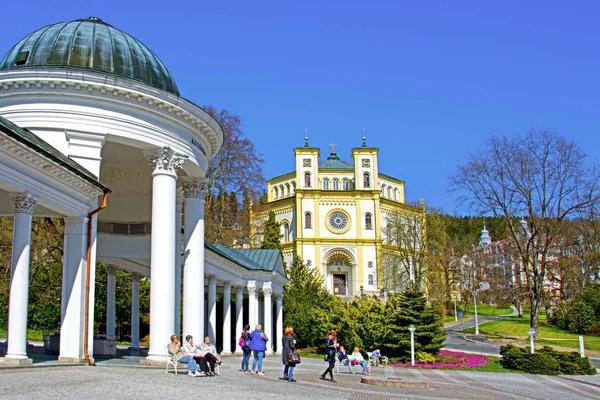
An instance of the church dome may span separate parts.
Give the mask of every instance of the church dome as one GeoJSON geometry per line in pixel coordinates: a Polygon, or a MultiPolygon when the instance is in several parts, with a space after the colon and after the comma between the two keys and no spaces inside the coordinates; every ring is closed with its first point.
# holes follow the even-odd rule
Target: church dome
{"type": "Polygon", "coordinates": [[[178,88],[171,74],[157,56],[142,43],[128,34],[115,28],[96,17],[48,25],[26,36],[10,50],[0,63],[0,71],[34,67],[56,67],[83,68],[133,79],[179,96],[178,88]]]}

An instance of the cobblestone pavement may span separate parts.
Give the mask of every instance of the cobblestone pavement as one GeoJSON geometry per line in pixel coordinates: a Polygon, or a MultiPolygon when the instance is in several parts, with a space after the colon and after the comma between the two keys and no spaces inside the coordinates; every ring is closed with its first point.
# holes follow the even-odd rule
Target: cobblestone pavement
{"type": "Polygon", "coordinates": [[[427,381],[429,389],[400,389],[376,387],[359,383],[361,375],[350,375],[344,367],[335,376],[338,383],[322,381],[317,378],[327,366],[321,360],[305,359],[296,369],[295,376],[298,382],[292,383],[279,380],[282,369],[279,357],[266,358],[263,367],[265,377],[239,373],[240,357],[225,357],[220,376],[212,378],[206,377],[196,378],[188,377],[185,370],[176,376],[172,372],[165,374],[164,368],[143,367],[138,364],[139,358],[116,359],[99,362],[96,367],[55,365],[48,367],[0,368],[0,399],[58,399],[65,400],[85,398],[90,399],[165,399],[194,397],[199,396],[209,399],[325,399],[329,400],[342,399],[354,400],[371,399],[489,399],[600,399],[600,376],[555,377],[504,373],[401,369],[389,367],[373,368],[373,376],[384,378],[399,378],[405,381],[427,381]]]}

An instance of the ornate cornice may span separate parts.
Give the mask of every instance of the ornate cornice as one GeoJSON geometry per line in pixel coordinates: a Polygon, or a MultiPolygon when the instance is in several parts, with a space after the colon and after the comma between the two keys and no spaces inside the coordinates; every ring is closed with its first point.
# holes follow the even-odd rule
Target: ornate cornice
{"type": "Polygon", "coordinates": [[[165,174],[177,176],[177,171],[187,158],[187,156],[176,152],[169,147],[164,147],[154,151],[144,152],[144,154],[148,159],[153,170],[153,175],[158,174],[165,174]]]}
{"type": "Polygon", "coordinates": [[[33,215],[35,207],[37,206],[38,202],[31,194],[27,193],[19,193],[15,194],[11,194],[10,196],[14,204],[15,208],[15,213],[21,213],[31,215],[33,215]]]}
{"type": "Polygon", "coordinates": [[[79,176],[69,171],[26,146],[10,138],[4,136],[0,136],[0,151],[4,151],[18,159],[24,163],[36,169],[46,175],[50,175],[57,180],[66,184],[70,187],[82,193],[87,197],[94,197],[103,194],[101,190],[79,176]]]}
{"type": "Polygon", "coordinates": [[[25,71],[8,71],[0,74],[0,91],[10,91],[33,92],[38,93],[40,89],[50,92],[59,91],[63,93],[67,90],[73,90],[77,92],[84,92],[113,99],[120,98],[133,104],[141,104],[167,114],[185,124],[200,130],[207,138],[211,145],[210,153],[206,156],[211,159],[217,152],[222,142],[215,132],[222,132],[217,122],[212,121],[208,113],[183,98],[151,88],[145,88],[137,82],[133,85],[130,81],[113,77],[107,80],[107,75],[91,71],[72,70],[59,68],[54,70],[48,69],[29,69],[25,71]],[[207,121],[200,120],[194,113],[205,114],[207,121]],[[119,83],[132,86],[127,88],[119,83]]]}

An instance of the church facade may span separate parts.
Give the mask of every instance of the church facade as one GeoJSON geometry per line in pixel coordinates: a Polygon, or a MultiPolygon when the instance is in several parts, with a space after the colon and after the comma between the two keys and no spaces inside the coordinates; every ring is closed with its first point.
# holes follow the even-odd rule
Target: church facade
{"type": "Polygon", "coordinates": [[[386,254],[397,253],[398,243],[393,240],[392,224],[400,218],[424,215],[424,208],[410,206],[405,203],[405,181],[380,173],[378,159],[379,149],[367,146],[364,136],[362,146],[351,149],[351,162],[342,161],[335,152],[335,142],[331,144],[332,150],[326,160],[320,160],[320,149],[310,146],[306,137],[304,147],[295,148],[295,170],[273,178],[267,181],[268,200],[266,204],[254,206],[251,215],[252,239],[254,247],[261,244],[261,230],[270,212],[274,212],[281,229],[281,238],[284,260],[289,265],[297,255],[308,265],[320,271],[330,292],[341,297],[351,297],[361,294],[379,294],[384,287],[384,261],[386,254]]]}

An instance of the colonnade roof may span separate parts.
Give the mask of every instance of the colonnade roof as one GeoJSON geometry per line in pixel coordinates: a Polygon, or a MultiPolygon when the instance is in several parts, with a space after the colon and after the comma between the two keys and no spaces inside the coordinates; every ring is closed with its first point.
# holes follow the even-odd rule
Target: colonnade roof
{"type": "Polygon", "coordinates": [[[109,193],[112,191],[96,179],[94,175],[82,166],[59,151],[27,129],[24,129],[14,124],[7,119],[0,116],[0,132],[24,144],[28,147],[44,156],[44,157],[57,163],[63,167],[81,177],[100,189],[105,193],[109,193]]]}
{"type": "Polygon", "coordinates": [[[213,244],[206,243],[205,246],[224,257],[249,270],[264,271],[272,272],[276,270],[279,265],[283,266],[283,262],[278,250],[262,249],[231,249],[219,243],[213,244]]]}

